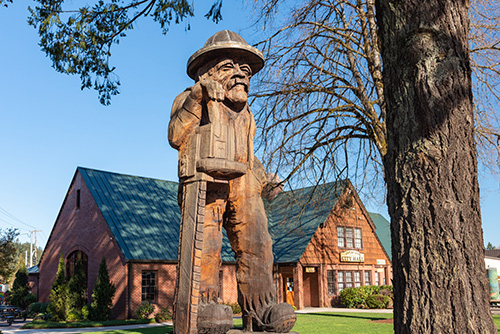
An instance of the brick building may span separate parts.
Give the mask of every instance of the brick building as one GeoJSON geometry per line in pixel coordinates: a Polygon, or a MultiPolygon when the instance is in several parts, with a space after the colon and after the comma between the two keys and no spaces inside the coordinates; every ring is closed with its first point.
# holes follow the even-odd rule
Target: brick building
{"type": "MultiPolygon", "coordinates": [[[[117,318],[134,317],[137,308],[143,300],[151,300],[156,306],[172,305],[175,283],[180,214],[177,202],[178,183],[160,180],[101,171],[79,167],[74,176],[59,213],[39,264],[36,284],[39,301],[47,302],[61,253],[65,257],[67,274],[71,276],[75,258],[82,257],[87,276],[89,296],[97,278],[98,267],[102,257],[106,258],[111,279],[116,287],[113,316],[117,318]]],[[[368,214],[349,181],[279,193],[273,200],[265,202],[275,258],[275,279],[280,299],[292,303],[299,308],[310,306],[328,306],[335,302],[340,290],[349,286],[390,283],[391,271],[390,260],[382,244],[388,240],[388,222],[380,215],[368,214]],[[377,236],[375,227],[382,232],[377,236]]],[[[221,271],[222,301],[233,303],[237,300],[235,260],[225,235],[222,255],[223,265],[221,271]]]]}

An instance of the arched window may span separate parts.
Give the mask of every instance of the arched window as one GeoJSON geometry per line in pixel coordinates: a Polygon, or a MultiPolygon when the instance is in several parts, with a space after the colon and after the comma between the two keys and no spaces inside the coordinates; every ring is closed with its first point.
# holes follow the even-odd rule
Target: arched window
{"type": "Polygon", "coordinates": [[[66,262],[66,275],[67,279],[70,279],[74,274],[75,266],[79,258],[81,260],[85,277],[88,277],[88,257],[84,252],[80,250],[75,250],[77,251],[74,251],[67,257],[66,262]]]}

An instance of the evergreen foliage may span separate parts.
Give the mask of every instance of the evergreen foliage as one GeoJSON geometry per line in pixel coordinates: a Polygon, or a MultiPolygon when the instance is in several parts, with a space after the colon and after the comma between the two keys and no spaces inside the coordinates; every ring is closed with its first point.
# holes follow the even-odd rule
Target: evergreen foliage
{"type": "Polygon", "coordinates": [[[79,256],[76,261],[74,269],[74,273],[68,283],[68,306],[69,310],[75,310],[80,311],[87,302],[86,294],[87,284],[87,278],[84,271],[81,257],[79,256]]]}
{"type": "Polygon", "coordinates": [[[495,248],[495,246],[490,242],[489,241],[486,247],[486,250],[494,250],[495,248]]]}
{"type": "Polygon", "coordinates": [[[92,295],[91,314],[92,320],[108,320],[111,315],[111,308],[113,304],[113,299],[116,289],[114,285],[110,280],[105,258],[104,255],[100,264],[97,279],[92,295]]]}
{"type": "Polygon", "coordinates": [[[66,281],[65,272],[65,264],[62,252],[59,261],[57,273],[56,278],[53,284],[49,297],[50,303],[48,309],[51,314],[52,320],[59,321],[65,321],[68,314],[68,285],[66,281]]]}
{"type": "Polygon", "coordinates": [[[26,298],[30,295],[29,289],[28,278],[28,273],[26,267],[22,263],[15,276],[15,278],[11,292],[12,294],[11,299],[11,303],[16,306],[22,309],[26,309],[29,306],[30,298],[26,298]]]}
{"type": "Polygon", "coordinates": [[[15,243],[15,239],[19,234],[18,230],[14,228],[9,228],[11,229],[0,230],[0,277],[5,281],[9,281],[15,271],[17,263],[16,262],[17,255],[17,251],[15,243]]]}

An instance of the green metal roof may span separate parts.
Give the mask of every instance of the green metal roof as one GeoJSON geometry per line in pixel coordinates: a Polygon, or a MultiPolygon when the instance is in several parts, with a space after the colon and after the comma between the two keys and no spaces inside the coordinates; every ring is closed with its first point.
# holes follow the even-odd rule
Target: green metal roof
{"type": "Polygon", "coordinates": [[[112,232],[126,259],[143,260],[177,260],[180,213],[177,202],[177,183],[154,179],[101,171],[79,167],[78,169],[112,232]]]}
{"type": "MultiPolygon", "coordinates": [[[[180,211],[177,200],[178,183],[156,179],[115,173],[79,167],[78,169],[98,206],[126,259],[131,260],[167,260],[176,261],[178,252],[180,217],[180,211]]],[[[228,239],[225,235],[222,253],[222,261],[234,261],[234,254],[230,247],[228,239]]]]}
{"type": "Polygon", "coordinates": [[[264,201],[269,222],[269,229],[273,242],[273,247],[274,259],[276,263],[298,262],[316,231],[320,224],[324,223],[330,214],[346,185],[346,181],[341,181],[337,182],[329,183],[314,187],[309,187],[280,193],[270,202],[264,201]]]}
{"type": "MultiPolygon", "coordinates": [[[[159,260],[176,261],[178,252],[180,213],[177,201],[178,183],[156,179],[135,176],[77,167],[126,259],[131,260],[159,260]]],[[[279,193],[272,201],[263,200],[269,222],[269,231],[273,240],[273,250],[275,263],[298,262],[318,227],[326,221],[348,181],[340,181],[312,187],[279,193]]],[[[222,258],[224,262],[236,261],[224,229],[222,258]]],[[[377,227],[377,234],[388,222],[379,214],[370,214],[377,227]]],[[[385,248],[385,238],[379,236],[385,248]]]]}
{"type": "Polygon", "coordinates": [[[376,228],[376,234],[379,239],[389,258],[392,262],[391,240],[390,222],[384,218],[381,214],[375,213],[369,213],[370,216],[376,228]]]}

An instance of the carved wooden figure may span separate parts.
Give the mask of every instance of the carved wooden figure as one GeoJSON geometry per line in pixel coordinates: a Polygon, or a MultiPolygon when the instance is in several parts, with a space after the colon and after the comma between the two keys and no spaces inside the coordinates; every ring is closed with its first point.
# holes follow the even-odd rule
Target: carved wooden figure
{"type": "Polygon", "coordinates": [[[237,263],[238,301],[242,308],[245,331],[289,332],[293,326],[296,318],[291,306],[285,303],[277,304],[272,272],[273,263],[272,242],[268,232],[267,219],[261,197],[262,190],[266,183],[265,169],[253,153],[253,141],[256,129],[254,118],[247,103],[250,77],[263,67],[264,61],[261,52],[250,46],[236,33],[224,30],[209,38],[204,47],[193,54],[188,62],[187,73],[196,83],[177,96],[173,104],[168,136],[171,146],[179,151],[179,199],[182,215],[176,290],[174,305],[174,330],[175,334],[227,333],[233,325],[231,308],[219,304],[219,272],[221,263],[222,227],[226,229],[237,263]]]}

